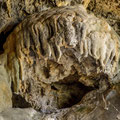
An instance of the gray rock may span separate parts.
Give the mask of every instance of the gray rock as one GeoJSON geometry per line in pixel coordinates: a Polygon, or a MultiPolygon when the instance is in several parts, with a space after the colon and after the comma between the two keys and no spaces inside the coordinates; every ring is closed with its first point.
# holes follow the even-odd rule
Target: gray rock
{"type": "Polygon", "coordinates": [[[12,107],[12,97],[11,86],[11,82],[9,78],[9,76],[6,65],[7,56],[5,55],[1,55],[0,58],[0,111],[5,110],[3,109],[12,107]]]}

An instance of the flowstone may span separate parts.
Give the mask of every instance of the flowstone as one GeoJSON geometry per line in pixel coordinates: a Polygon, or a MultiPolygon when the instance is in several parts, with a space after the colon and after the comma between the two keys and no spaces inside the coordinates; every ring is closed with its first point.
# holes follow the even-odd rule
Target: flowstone
{"type": "Polygon", "coordinates": [[[79,102],[86,93],[96,88],[101,87],[101,91],[106,90],[109,86],[109,80],[116,74],[117,70],[119,56],[118,51],[119,44],[118,37],[112,29],[104,20],[96,18],[93,14],[88,14],[83,6],[70,6],[68,7],[60,7],[34,14],[29,16],[19,24],[9,36],[6,43],[4,45],[5,54],[7,54],[8,58],[7,64],[10,72],[12,84],[13,91],[24,98],[29,104],[37,110],[48,113],[60,108],[69,107],[79,102]],[[71,105],[71,100],[73,100],[71,105]]]}

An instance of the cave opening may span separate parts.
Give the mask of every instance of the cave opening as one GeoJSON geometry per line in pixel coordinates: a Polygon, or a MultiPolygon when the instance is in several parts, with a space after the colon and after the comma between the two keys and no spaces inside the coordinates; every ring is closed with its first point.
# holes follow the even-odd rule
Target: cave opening
{"type": "Polygon", "coordinates": [[[92,87],[88,86],[86,86],[78,81],[80,76],[79,76],[77,72],[73,74],[68,76],[61,80],[57,82],[54,82],[50,84],[48,84],[46,85],[50,87],[48,88],[51,88],[49,93],[47,94],[46,94],[48,90],[46,88],[42,87],[41,87],[42,92],[40,96],[39,97],[37,103],[40,99],[41,103],[40,104],[44,107],[37,109],[37,107],[33,107],[31,103],[30,102],[25,100],[26,99],[19,94],[17,94],[13,93],[13,97],[12,99],[13,103],[13,107],[16,108],[16,107],[23,108],[27,108],[32,107],[38,111],[43,111],[47,113],[48,113],[53,110],[58,109],[62,109],[71,107],[79,103],[86,94],[91,91],[97,88],[92,87]],[[44,90],[44,95],[43,93],[44,90]],[[50,110],[49,108],[50,106],[50,110]],[[52,98],[54,99],[51,99],[52,98]]]}
{"type": "Polygon", "coordinates": [[[67,108],[71,107],[76,104],[78,104],[87,93],[95,89],[92,87],[90,87],[86,86],[79,82],[64,83],[60,82],[62,83],[56,82],[58,83],[55,83],[50,87],[54,90],[58,92],[56,92],[57,98],[58,109],[67,108]]]}
{"type": "Polygon", "coordinates": [[[78,81],[78,80],[80,76],[76,73],[72,75],[70,75],[62,80],[51,84],[51,88],[54,92],[55,96],[56,94],[57,100],[57,108],[60,109],[72,107],[73,105],[78,104],[87,93],[95,89],[95,88],[90,86],[86,86],[78,81]]]}
{"type": "MultiPolygon", "coordinates": [[[[72,67],[72,72],[60,79],[54,80],[55,81],[48,83],[43,81],[42,82],[40,78],[34,79],[30,78],[31,76],[26,81],[21,84],[25,89],[24,89],[24,93],[21,92],[17,95],[16,96],[13,92],[13,107],[17,107],[22,108],[32,107],[36,110],[45,113],[51,113],[56,110],[60,109],[69,108],[75,105],[80,103],[88,93],[92,91],[97,89],[101,89],[102,91],[102,87],[106,89],[107,87],[108,89],[108,77],[107,75],[103,73],[93,74],[85,75],[87,74],[80,74],[76,68],[74,67],[72,67]],[[90,83],[90,82],[94,84],[88,84],[88,82],[90,83]],[[25,84],[28,87],[24,87],[25,84]]],[[[50,79],[50,69],[47,67],[43,67],[43,73],[45,73],[45,79],[50,79]]]]}

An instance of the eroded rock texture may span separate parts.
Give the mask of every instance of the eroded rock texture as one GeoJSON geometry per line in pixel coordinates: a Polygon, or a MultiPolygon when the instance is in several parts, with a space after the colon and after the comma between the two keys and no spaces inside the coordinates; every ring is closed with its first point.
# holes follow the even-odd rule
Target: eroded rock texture
{"type": "MultiPolygon", "coordinates": [[[[89,11],[94,13],[97,17],[101,18],[101,17],[105,19],[106,19],[106,20],[118,34],[120,37],[120,1],[118,0],[91,0],[87,8],[89,11]]],[[[114,83],[118,82],[116,83],[120,82],[120,72],[119,72],[114,81],[116,82],[114,83]]]]}
{"type": "Polygon", "coordinates": [[[107,101],[100,101],[100,98],[98,98],[99,94],[94,91],[91,92],[86,95],[83,100],[85,102],[81,102],[81,103],[70,108],[62,109],[57,111],[50,114],[45,114],[38,112],[37,112],[33,109],[29,108],[25,109],[16,108],[6,109],[2,112],[0,114],[0,119],[3,120],[119,120],[120,118],[120,112],[119,114],[120,108],[120,94],[115,90],[110,90],[104,99],[107,101]],[[105,105],[106,103],[106,107],[105,105]]]}
{"type": "Polygon", "coordinates": [[[34,14],[26,18],[23,22],[19,24],[9,36],[4,46],[5,52],[7,56],[7,65],[9,70],[10,78],[12,85],[13,91],[22,96],[31,106],[40,111],[45,112],[52,112],[57,109],[60,108],[70,107],[80,101],[84,95],[95,87],[100,87],[101,92],[105,90],[109,87],[109,79],[113,77],[116,72],[117,68],[119,55],[118,50],[119,43],[118,42],[118,37],[109,25],[103,20],[98,19],[93,15],[88,15],[86,11],[83,6],[74,6],[72,7],[61,7],[52,9],[48,11],[42,11],[44,12],[34,14]],[[72,99],[73,101],[71,105],[72,99]]]}
{"type": "Polygon", "coordinates": [[[120,1],[118,0],[91,0],[89,4],[88,9],[93,12],[96,16],[100,17],[104,17],[107,21],[114,29],[120,36],[120,1]]]}
{"type": "Polygon", "coordinates": [[[0,17],[1,15],[0,20],[0,33],[4,31],[4,33],[12,30],[13,27],[25,18],[27,18],[25,17],[34,13],[49,9],[55,7],[66,6],[80,4],[82,3],[86,8],[90,0],[1,0],[0,3],[0,17]]]}

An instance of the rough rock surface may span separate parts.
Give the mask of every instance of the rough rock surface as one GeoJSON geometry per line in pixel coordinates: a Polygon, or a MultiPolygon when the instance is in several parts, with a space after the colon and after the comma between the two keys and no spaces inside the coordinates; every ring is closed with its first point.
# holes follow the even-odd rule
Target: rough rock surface
{"type": "Polygon", "coordinates": [[[102,17],[106,19],[109,24],[113,27],[116,32],[120,35],[120,0],[91,0],[88,6],[88,9],[94,13],[97,17],[102,17]]]}
{"type": "Polygon", "coordinates": [[[86,8],[90,0],[24,0],[26,1],[22,0],[0,0],[0,34],[2,31],[6,32],[4,31],[8,32],[10,30],[17,24],[21,21],[27,16],[32,14],[38,12],[49,9],[55,7],[65,6],[80,4],[82,3],[86,8]]]}
{"type": "Polygon", "coordinates": [[[41,13],[37,13],[30,16],[26,18],[23,22],[18,25],[15,29],[9,36],[4,46],[5,52],[8,57],[8,65],[13,85],[14,92],[18,92],[31,106],[38,110],[45,112],[50,112],[55,110],[58,108],[63,108],[71,106],[70,102],[74,95],[76,99],[72,102],[75,104],[81,99],[84,94],[92,89],[88,87],[88,90],[85,86],[97,87],[101,86],[101,90],[106,90],[109,85],[109,79],[114,76],[117,69],[119,55],[118,52],[118,37],[109,25],[103,20],[98,19],[93,15],[88,15],[85,9],[81,6],[75,6],[73,7],[67,7],[55,8],[41,13]],[[79,92],[74,93],[75,90],[79,92]],[[103,86],[102,84],[106,84],[103,86]]]}
{"type": "MultiPolygon", "coordinates": [[[[118,0],[90,0],[89,4],[87,8],[90,12],[94,13],[97,17],[101,18],[101,17],[105,19],[106,19],[106,20],[115,31],[116,31],[119,36],[120,36],[120,1],[118,0]]],[[[119,74],[115,77],[114,81],[116,82],[120,82],[120,72],[117,73],[119,74]]]]}
{"type": "Polygon", "coordinates": [[[120,119],[120,103],[119,105],[120,97],[120,85],[118,84],[120,81],[120,76],[118,63],[119,59],[119,39],[120,31],[119,18],[120,14],[119,4],[120,6],[119,0],[24,0],[26,1],[18,0],[2,0],[0,3],[0,113],[0,120],[67,120],[113,120],[120,119]],[[83,6],[76,6],[76,4],[82,4],[90,11],[94,13],[98,18],[91,14],[89,16],[83,6]],[[6,42],[3,49],[3,43],[6,42]],[[114,30],[109,26],[111,25],[114,29],[114,30]],[[21,108],[29,108],[27,109],[19,109],[21,108]],[[104,20],[108,20],[108,23],[104,20]]]}
{"type": "Polygon", "coordinates": [[[7,72],[7,68],[6,70],[7,67],[6,62],[7,58],[6,60],[7,56],[5,55],[1,55],[0,58],[0,112],[6,108],[12,107],[12,94],[10,86],[10,83],[11,85],[10,81],[7,80],[9,80],[9,76],[7,72]]]}
{"type": "Polygon", "coordinates": [[[73,107],[59,110],[56,112],[49,114],[45,114],[37,112],[33,109],[31,108],[23,109],[17,108],[7,109],[0,113],[0,120],[119,120],[120,118],[120,101],[120,95],[117,91],[113,89],[114,90],[110,90],[106,95],[106,96],[101,95],[96,91],[88,93],[83,100],[85,102],[74,106],[73,107]]]}

